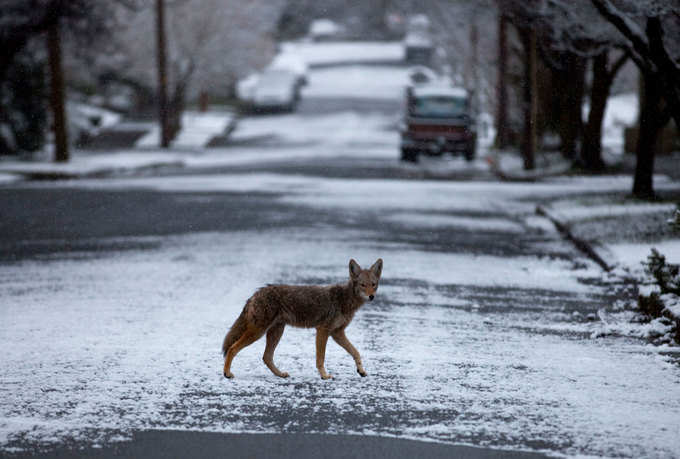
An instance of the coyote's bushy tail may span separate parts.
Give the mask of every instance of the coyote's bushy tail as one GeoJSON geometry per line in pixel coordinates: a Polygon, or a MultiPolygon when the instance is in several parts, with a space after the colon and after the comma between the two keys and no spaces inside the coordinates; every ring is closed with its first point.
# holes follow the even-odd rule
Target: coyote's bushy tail
{"type": "Polygon", "coordinates": [[[247,327],[247,323],[245,309],[247,308],[244,308],[240,315],[234,323],[225,337],[223,343],[222,348],[222,352],[225,357],[228,350],[241,336],[245,332],[247,327]]]}

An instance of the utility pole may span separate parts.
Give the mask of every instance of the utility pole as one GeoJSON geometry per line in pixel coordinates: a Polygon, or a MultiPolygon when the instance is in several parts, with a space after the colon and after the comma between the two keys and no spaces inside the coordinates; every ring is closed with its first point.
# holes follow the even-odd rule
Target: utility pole
{"type": "Polygon", "coordinates": [[[531,27],[527,27],[522,32],[525,53],[523,95],[524,124],[523,135],[521,150],[524,162],[524,170],[532,170],[535,166],[535,155],[537,140],[537,51],[537,39],[535,30],[531,27]]]}
{"type": "Polygon", "coordinates": [[[164,0],[156,0],[156,21],[157,43],[158,88],[159,119],[160,127],[160,148],[169,148],[170,142],[170,138],[168,118],[167,81],[166,52],[165,19],[165,7],[164,0]]]}
{"type": "Polygon", "coordinates": [[[478,35],[478,28],[477,23],[474,17],[475,10],[473,8],[470,28],[471,60],[472,88],[474,92],[473,97],[473,112],[476,118],[481,110],[481,86],[479,83],[479,74],[478,69],[479,65],[478,48],[478,44],[479,40],[478,35]]]}
{"type": "Polygon", "coordinates": [[[47,36],[48,60],[50,71],[50,103],[52,112],[55,153],[54,158],[55,162],[66,162],[69,160],[68,137],[64,98],[64,79],[61,58],[61,43],[59,27],[59,20],[48,29],[47,36]]]}
{"type": "Polygon", "coordinates": [[[496,126],[496,147],[500,149],[504,149],[508,147],[509,143],[508,122],[508,102],[507,79],[507,19],[502,11],[500,11],[498,21],[498,60],[497,103],[496,126]]]}

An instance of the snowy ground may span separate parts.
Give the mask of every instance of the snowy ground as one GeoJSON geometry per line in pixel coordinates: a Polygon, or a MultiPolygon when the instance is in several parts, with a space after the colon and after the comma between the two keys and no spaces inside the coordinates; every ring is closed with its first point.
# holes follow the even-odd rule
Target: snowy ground
{"type": "MultiPolygon", "coordinates": [[[[601,335],[606,326],[600,319],[618,310],[622,293],[602,280],[602,271],[561,238],[548,221],[535,215],[536,203],[596,194],[628,193],[631,177],[556,178],[533,184],[465,181],[330,178],[321,174],[287,173],[277,170],[33,183],[7,183],[0,186],[1,242],[0,289],[0,447],[1,451],[77,440],[82,445],[122,441],[141,429],[173,429],[219,432],[325,432],[391,436],[519,450],[536,450],[559,456],[674,457],[680,449],[680,369],[676,355],[636,339],[601,335]],[[245,349],[233,362],[234,381],[222,378],[221,340],[252,291],[265,283],[331,283],[345,281],[351,256],[366,266],[381,256],[386,264],[377,300],[361,309],[347,333],[361,353],[369,378],[357,377],[350,356],[330,342],[325,360],[333,381],[320,381],[314,365],[314,331],[287,328],[275,357],[278,366],[292,375],[287,381],[274,377],[261,361],[264,340],[245,349]]],[[[349,169],[364,167],[369,159],[384,168],[483,173],[485,159],[468,164],[461,160],[428,160],[417,166],[399,166],[394,114],[349,109],[323,115],[298,114],[244,118],[234,133],[234,145],[220,149],[158,153],[200,169],[279,161],[318,164],[319,159],[348,158],[349,169]]],[[[340,69],[312,74],[309,91],[335,90],[340,69]]],[[[678,190],[678,184],[660,176],[655,183],[658,190],[678,190]]],[[[398,92],[386,86],[384,96],[398,92]]]]}
{"type": "Polygon", "coordinates": [[[607,287],[598,286],[599,268],[579,256],[545,225],[535,224],[529,196],[563,195],[589,189],[628,189],[629,178],[559,181],[537,185],[367,180],[337,180],[270,174],[246,174],[69,182],[57,186],[101,192],[151,189],[171,199],[203,206],[234,196],[268,193],[276,207],[267,217],[274,222],[296,209],[304,215],[298,224],[256,224],[241,230],[122,238],[120,242],[143,242],[155,248],[107,252],[80,252],[0,265],[2,372],[0,443],[6,446],[78,439],[94,443],[126,438],[134,429],[165,428],[226,432],[341,432],[387,435],[575,455],[671,456],[679,449],[680,369],[671,359],[640,343],[619,338],[589,339],[602,325],[585,317],[613,304],[607,287]],[[262,341],[244,350],[235,361],[233,382],[221,378],[220,340],[252,291],[267,282],[324,283],[343,281],[350,256],[367,265],[380,255],[386,262],[378,301],[363,307],[347,333],[361,351],[370,377],[357,378],[350,358],[337,345],[328,345],[327,366],[337,379],[322,383],[314,367],[314,338],[311,330],[287,329],[276,355],[279,366],[292,374],[290,380],[277,380],[261,362],[262,341]]]}

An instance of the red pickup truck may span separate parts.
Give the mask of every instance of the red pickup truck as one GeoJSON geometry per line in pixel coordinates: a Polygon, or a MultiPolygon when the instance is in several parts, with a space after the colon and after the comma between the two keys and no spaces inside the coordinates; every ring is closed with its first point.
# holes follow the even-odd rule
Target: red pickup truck
{"type": "Polygon", "coordinates": [[[476,134],[475,121],[471,114],[469,92],[462,88],[443,85],[425,85],[406,88],[406,94],[405,115],[401,127],[401,157],[402,161],[417,162],[419,154],[434,155],[441,155],[445,153],[462,154],[468,162],[474,159],[476,152],[476,134]]]}

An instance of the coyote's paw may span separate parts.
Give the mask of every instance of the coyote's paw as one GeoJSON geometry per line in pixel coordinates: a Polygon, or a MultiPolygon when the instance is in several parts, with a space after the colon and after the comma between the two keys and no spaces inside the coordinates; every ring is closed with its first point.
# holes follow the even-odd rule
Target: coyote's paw
{"type": "Polygon", "coordinates": [[[224,372],[223,374],[225,378],[231,379],[234,378],[234,377],[233,373],[229,372],[224,372]]]}
{"type": "Polygon", "coordinates": [[[333,378],[331,374],[324,374],[326,375],[321,375],[321,379],[326,380],[331,379],[333,378]]]}
{"type": "Polygon", "coordinates": [[[282,378],[287,378],[289,377],[289,373],[285,372],[281,372],[281,373],[277,375],[282,378]]]}
{"type": "Polygon", "coordinates": [[[364,377],[368,376],[368,375],[365,370],[363,370],[357,369],[358,374],[362,377],[364,377]]]}

